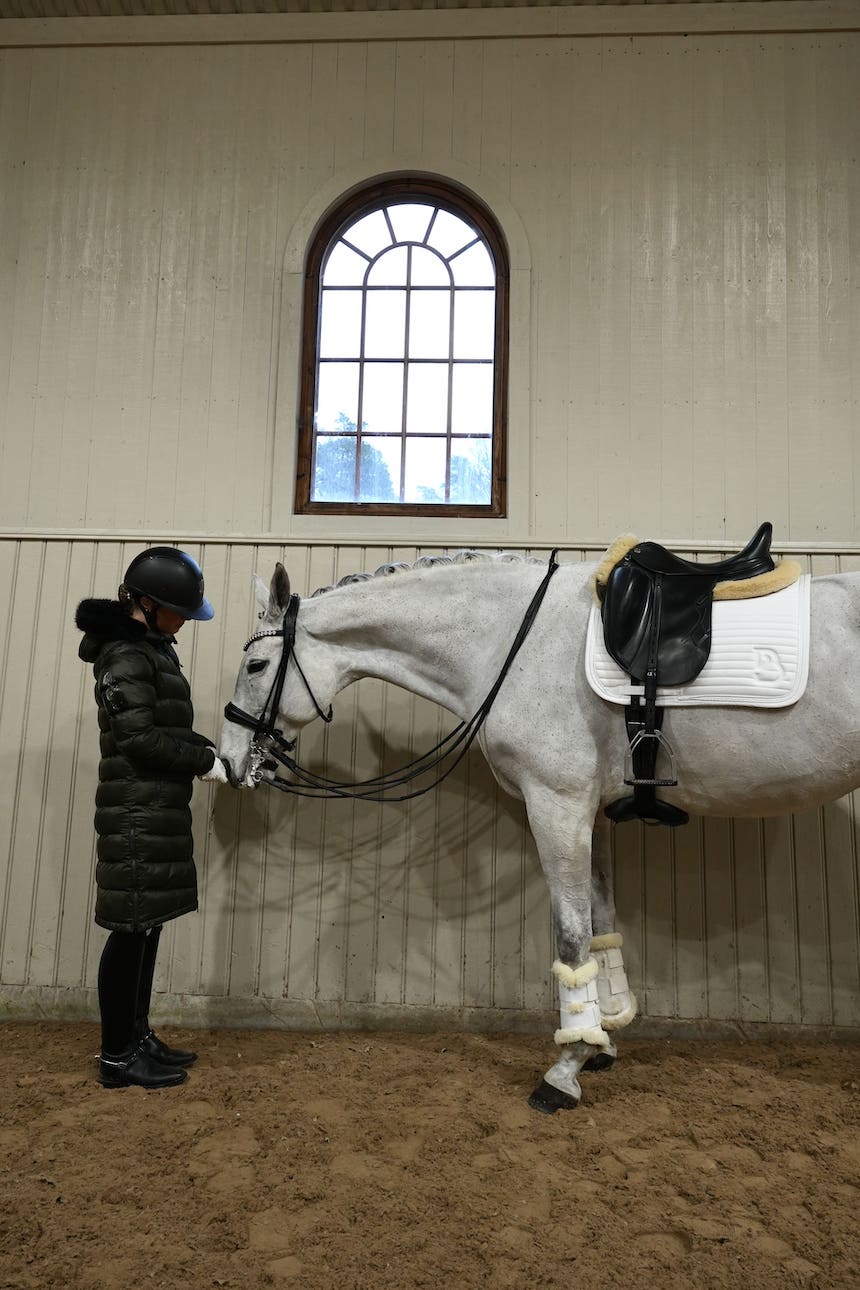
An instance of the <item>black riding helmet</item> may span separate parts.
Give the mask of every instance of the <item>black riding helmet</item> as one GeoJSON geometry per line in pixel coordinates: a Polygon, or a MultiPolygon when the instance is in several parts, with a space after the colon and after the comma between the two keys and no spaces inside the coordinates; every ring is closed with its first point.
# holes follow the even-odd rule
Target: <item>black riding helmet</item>
{"type": "Polygon", "coordinates": [[[123,586],[136,596],[148,596],[159,606],[163,606],[187,619],[207,621],[214,617],[214,609],[204,595],[204,583],[202,571],[193,557],[178,548],[162,546],[145,550],[134,558],[125,573],[123,586]]]}

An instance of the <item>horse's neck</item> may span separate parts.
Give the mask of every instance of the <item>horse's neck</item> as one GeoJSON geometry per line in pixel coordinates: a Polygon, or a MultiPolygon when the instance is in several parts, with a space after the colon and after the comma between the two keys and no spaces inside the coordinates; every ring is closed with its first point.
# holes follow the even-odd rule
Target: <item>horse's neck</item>
{"type": "Polygon", "coordinates": [[[391,682],[463,716],[480,702],[498,672],[528,604],[544,573],[539,566],[480,564],[401,573],[350,585],[303,603],[300,621],[314,648],[324,648],[336,673],[338,690],[365,676],[391,682]]]}

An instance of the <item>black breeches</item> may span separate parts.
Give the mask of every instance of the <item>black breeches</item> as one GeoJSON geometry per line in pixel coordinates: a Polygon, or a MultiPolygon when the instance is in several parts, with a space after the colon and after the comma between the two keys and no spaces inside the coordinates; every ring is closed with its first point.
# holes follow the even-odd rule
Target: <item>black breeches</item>
{"type": "Polygon", "coordinates": [[[111,932],[104,947],[99,965],[98,988],[102,1028],[102,1052],[118,1055],[125,1053],[148,1031],[148,1014],[161,928],[157,927],[147,932],[111,932]]]}

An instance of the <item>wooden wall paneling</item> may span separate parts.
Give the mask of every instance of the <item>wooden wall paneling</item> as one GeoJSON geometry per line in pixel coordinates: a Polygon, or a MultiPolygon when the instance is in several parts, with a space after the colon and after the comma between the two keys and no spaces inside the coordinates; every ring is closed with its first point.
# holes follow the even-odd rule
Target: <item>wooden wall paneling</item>
{"type": "MultiPolygon", "coordinates": [[[[591,41],[572,43],[568,74],[571,97],[569,130],[569,250],[568,327],[569,346],[567,391],[570,404],[567,418],[566,469],[565,473],[567,533],[600,533],[599,492],[595,487],[598,465],[597,448],[600,432],[600,359],[598,326],[601,288],[600,235],[602,217],[599,156],[602,110],[602,61],[600,44],[591,41]]],[[[538,388],[534,392],[534,491],[543,511],[543,487],[548,477],[556,478],[559,474],[553,422],[540,413],[547,395],[538,388]]],[[[540,531],[541,525],[533,522],[533,531],[540,531]]]]}
{"type": "MultiPolygon", "coordinates": [[[[570,401],[568,391],[571,351],[568,296],[557,290],[558,283],[570,280],[570,234],[569,193],[570,109],[569,59],[550,42],[533,42],[516,53],[511,126],[511,200],[517,209],[527,213],[533,253],[532,282],[535,369],[532,400],[531,466],[534,490],[543,516],[542,530],[548,538],[561,540],[567,519],[566,470],[560,469],[560,453],[565,461],[576,445],[570,443],[570,401]],[[536,112],[546,124],[536,138],[534,126],[536,112]]],[[[578,454],[581,465],[585,454],[578,454]]]]}
{"type": "Polygon", "coordinates": [[[333,123],[335,136],[334,148],[335,166],[342,168],[350,166],[363,155],[365,131],[365,119],[367,100],[375,87],[369,86],[367,78],[367,44],[350,42],[337,45],[337,70],[333,96],[335,114],[333,123]]]}
{"type": "Polygon", "coordinates": [[[763,822],[766,884],[769,1003],[769,1021],[779,1023],[794,1022],[801,1014],[797,888],[794,842],[794,818],[787,816],[767,819],[763,822]]]}
{"type": "Polygon", "coordinates": [[[702,861],[705,875],[705,888],[707,1015],[721,1019],[734,1019],[738,1014],[737,929],[736,920],[735,865],[732,825],[730,819],[706,819],[701,822],[702,861]]]}
{"type": "Polygon", "coordinates": [[[705,821],[693,820],[690,824],[674,831],[672,836],[674,868],[674,925],[677,1014],[682,1017],[698,1017],[706,1013],[709,983],[707,953],[710,928],[706,903],[706,864],[703,845],[705,821]]]}
{"type": "Polygon", "coordinates": [[[628,46],[606,40],[602,44],[602,73],[599,186],[601,197],[601,214],[598,241],[600,269],[599,311],[594,323],[599,337],[600,407],[598,441],[594,447],[600,530],[615,535],[637,527],[637,501],[630,486],[629,468],[631,429],[630,387],[631,261],[631,170],[632,66],[635,56],[628,46]]]}
{"type": "Polygon", "coordinates": [[[734,820],[733,825],[733,879],[735,892],[736,946],[738,981],[738,1017],[745,1021],[767,1021],[769,988],[768,975],[765,869],[763,851],[762,822],[758,820],[734,820]]]}
{"type": "Polygon", "coordinates": [[[196,431],[186,423],[183,436],[183,400],[188,398],[185,341],[189,318],[189,278],[196,228],[192,223],[195,197],[195,173],[198,160],[197,122],[203,95],[198,59],[190,60],[175,48],[159,51],[163,68],[162,137],[159,164],[163,173],[163,194],[155,303],[153,359],[148,428],[148,451],[146,471],[142,481],[144,513],[154,532],[168,532],[189,523],[202,483],[202,451],[196,458],[189,450],[180,465],[182,437],[195,437],[196,431]]]}
{"type": "Polygon", "coordinates": [[[423,150],[423,127],[424,123],[423,104],[426,81],[425,61],[427,53],[427,41],[399,41],[396,47],[396,63],[394,93],[395,104],[394,119],[394,155],[408,157],[420,156],[423,150]]]}
{"type": "Polygon", "coordinates": [[[663,393],[661,362],[662,338],[662,249],[663,245],[662,146],[667,130],[671,128],[668,117],[677,110],[677,102],[670,93],[666,75],[667,47],[663,40],[642,42],[631,62],[631,216],[630,239],[631,272],[630,329],[630,424],[629,457],[626,467],[631,479],[631,515],[626,526],[644,534],[661,533],[666,486],[669,482],[660,447],[663,393]]]}
{"type": "Polygon", "coordinates": [[[51,987],[57,980],[56,966],[65,895],[69,885],[69,819],[76,778],[80,727],[78,719],[79,702],[86,690],[86,671],[76,654],[81,636],[73,621],[82,585],[89,574],[92,555],[84,544],[47,543],[42,594],[53,611],[41,625],[33,657],[36,703],[31,704],[28,742],[37,754],[37,763],[29,774],[33,782],[33,806],[40,818],[30,826],[22,857],[28,859],[33,873],[33,898],[30,915],[30,940],[27,982],[51,987]],[[43,760],[43,770],[40,784],[36,765],[43,760]]]}
{"type": "Polygon", "coordinates": [[[454,160],[475,172],[480,171],[482,144],[484,61],[487,42],[475,40],[455,43],[453,59],[452,111],[452,153],[454,160]]]}
{"type": "Polygon", "coordinates": [[[46,309],[50,309],[51,289],[46,282],[44,268],[52,235],[51,224],[57,201],[55,148],[45,145],[36,152],[32,151],[32,140],[56,139],[59,85],[51,72],[52,59],[43,53],[33,56],[27,119],[23,131],[29,150],[19,180],[23,190],[19,216],[23,221],[18,248],[18,271],[14,279],[14,292],[5,305],[12,312],[12,348],[8,371],[8,397],[5,414],[9,433],[4,434],[3,471],[0,480],[0,500],[5,523],[15,527],[31,520],[34,456],[38,460],[36,430],[39,423],[39,386],[42,357],[41,345],[46,309]]]}
{"type": "Polygon", "coordinates": [[[397,42],[369,42],[366,48],[366,78],[363,154],[367,160],[390,155],[394,159],[395,94],[397,55],[397,42]]]}
{"type": "Polygon", "coordinates": [[[10,411],[11,377],[14,350],[16,313],[15,302],[23,284],[18,281],[21,242],[25,229],[22,213],[28,189],[27,162],[27,133],[33,53],[0,51],[0,293],[6,304],[0,315],[0,426],[10,430],[0,435],[0,513],[11,516],[11,505],[21,488],[13,464],[22,449],[10,432],[12,427],[10,411]]]}
{"type": "MultiPolygon", "coordinates": [[[[29,666],[21,680],[7,679],[2,715],[3,777],[11,803],[7,826],[5,892],[0,929],[0,968],[6,980],[24,984],[28,981],[30,933],[35,890],[34,844],[37,838],[43,799],[46,753],[44,739],[36,736],[37,722],[47,720],[50,710],[41,685],[42,673],[34,666],[29,666]]],[[[46,580],[44,544],[26,544],[17,566],[10,638],[13,650],[25,659],[38,662],[48,676],[47,649],[50,631],[40,632],[40,626],[49,622],[50,610],[42,595],[46,580]],[[40,611],[45,612],[40,625],[40,611]]]]}
{"type": "Polygon", "coordinates": [[[791,534],[828,531],[827,517],[822,515],[815,483],[819,479],[820,463],[827,456],[820,419],[821,398],[819,352],[821,254],[827,249],[821,246],[818,201],[821,160],[817,154],[815,75],[814,55],[807,42],[788,41],[784,74],[792,92],[785,97],[785,120],[787,147],[786,201],[787,257],[786,294],[787,316],[791,534]]]}
{"type": "Polygon", "coordinates": [[[694,448],[692,436],[692,340],[694,323],[692,309],[692,243],[694,156],[699,142],[694,132],[693,99],[696,92],[696,60],[688,44],[681,47],[673,43],[666,56],[666,84],[675,86],[677,109],[664,115],[662,198],[662,256],[661,365],[662,405],[661,450],[667,482],[663,498],[661,535],[667,539],[671,533],[692,533],[694,522],[694,448]]]}
{"type": "Polygon", "coordinates": [[[447,158],[451,156],[454,130],[454,96],[453,91],[454,69],[454,41],[432,41],[427,43],[425,57],[425,83],[422,106],[422,148],[429,157],[447,158]]]}
{"type": "Polygon", "coordinates": [[[724,266],[725,160],[728,149],[724,131],[723,108],[726,46],[720,41],[700,42],[696,48],[696,90],[692,103],[694,136],[697,141],[693,170],[692,253],[692,287],[693,347],[692,358],[693,404],[690,430],[693,447],[693,534],[697,537],[725,533],[725,496],[724,355],[726,326],[724,266]]]}

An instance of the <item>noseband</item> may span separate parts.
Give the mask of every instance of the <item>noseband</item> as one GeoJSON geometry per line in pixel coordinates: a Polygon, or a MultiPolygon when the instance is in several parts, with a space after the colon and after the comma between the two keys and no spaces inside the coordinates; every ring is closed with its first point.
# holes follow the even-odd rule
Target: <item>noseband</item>
{"type": "Polygon", "coordinates": [[[269,740],[289,752],[295,747],[296,740],[287,740],[276,726],[288,666],[291,658],[304,684],[318,716],[326,723],[332,722],[333,714],[331,705],[326,714],[320,707],[295,654],[296,626],[300,597],[296,593],[290,597],[281,628],[264,630],[252,635],[243,647],[245,653],[253,643],[266,638],[282,637],[282,648],[277,670],[266,700],[258,717],[248,713],[231,702],[226,705],[224,715],[226,720],[252,730],[255,742],[269,740]]]}

